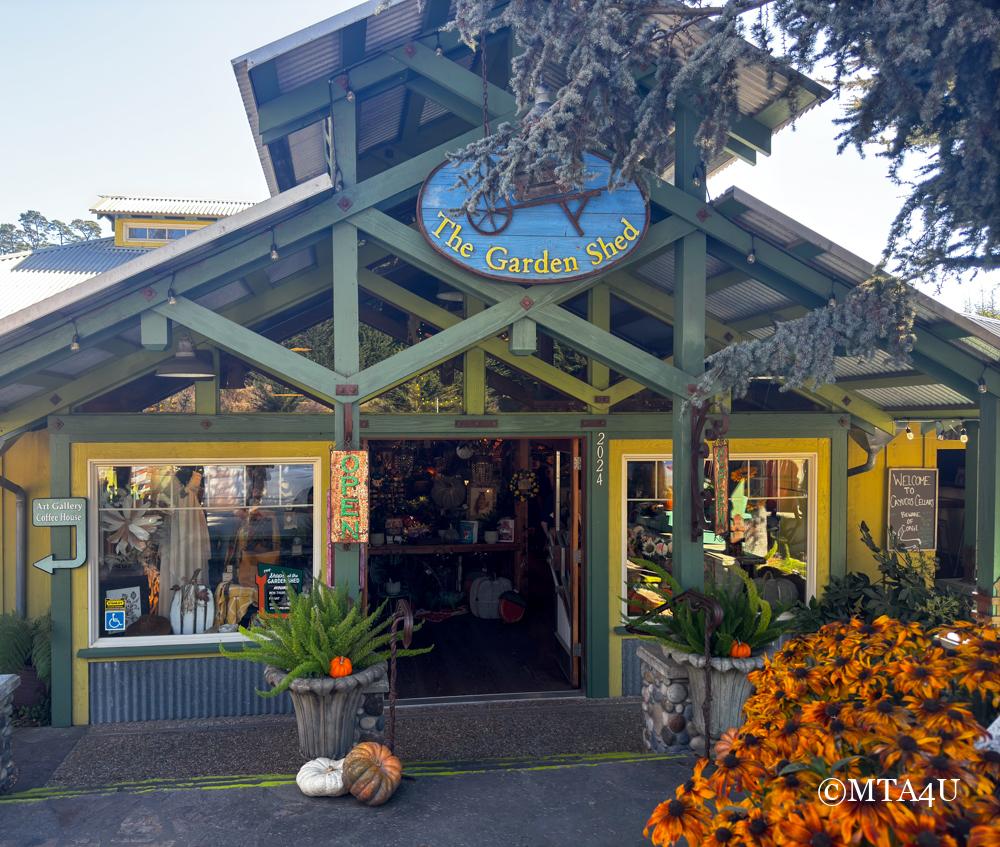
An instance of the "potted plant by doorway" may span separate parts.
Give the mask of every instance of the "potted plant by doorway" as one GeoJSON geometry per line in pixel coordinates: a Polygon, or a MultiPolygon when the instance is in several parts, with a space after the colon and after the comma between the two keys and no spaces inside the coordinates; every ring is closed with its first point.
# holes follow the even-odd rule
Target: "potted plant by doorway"
{"type": "Polygon", "coordinates": [[[656,638],[667,666],[676,669],[676,677],[687,677],[691,706],[691,747],[704,754],[711,741],[715,741],[725,730],[743,724],[743,707],[752,690],[747,674],[764,666],[764,651],[789,627],[791,622],[778,619],[783,609],[774,607],[760,597],[752,580],[738,567],[729,568],[715,581],[708,582],[703,592],[685,591],[671,575],[655,564],[648,563],[660,578],[660,583],[649,587],[664,600],[654,609],[628,623],[627,630],[656,638]],[[706,734],[706,719],[710,729],[706,734]]]}
{"type": "MultiPolygon", "coordinates": [[[[240,627],[240,632],[250,641],[242,651],[231,651],[220,645],[220,651],[228,658],[265,664],[264,679],[272,688],[257,693],[271,698],[286,690],[290,692],[296,716],[300,751],[307,758],[342,758],[353,745],[355,717],[366,689],[384,682],[393,641],[402,637],[390,629],[392,620],[385,612],[385,603],[368,615],[350,598],[345,587],[334,589],[315,582],[310,591],[299,594],[289,589],[289,608],[286,616],[259,616],[251,628],[240,627]]],[[[428,652],[432,648],[414,649],[395,649],[396,657],[413,656],[428,652]]]]}

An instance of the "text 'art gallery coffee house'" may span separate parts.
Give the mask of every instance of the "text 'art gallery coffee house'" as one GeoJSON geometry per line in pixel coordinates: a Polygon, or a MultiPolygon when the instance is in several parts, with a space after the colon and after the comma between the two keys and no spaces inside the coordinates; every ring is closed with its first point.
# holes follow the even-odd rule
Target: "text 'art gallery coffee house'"
{"type": "MultiPolygon", "coordinates": [[[[738,567],[787,596],[810,597],[834,576],[875,567],[857,532],[862,519],[882,545],[896,529],[905,545],[937,556],[937,575],[992,601],[1000,563],[997,474],[1000,328],[917,295],[917,341],[911,368],[839,357],[837,384],[785,393],[763,375],[728,411],[726,442],[707,451],[682,404],[706,357],[845,293],[868,277],[870,265],[736,187],[708,200],[688,119],[676,123],[676,167],[645,183],[608,188],[608,161],[589,155],[583,186],[527,181],[501,201],[469,210],[451,154],[482,135],[482,57],[441,29],[444,4],[404,0],[375,18],[365,4],[233,60],[236,79],[272,197],[257,204],[103,196],[93,210],[113,223],[114,237],[6,257],[0,263],[0,460],[3,609],[53,618],[53,721],[59,724],[250,714],[291,708],[285,700],[257,698],[260,669],[218,657],[255,614],[281,614],[289,585],[303,591],[317,580],[346,586],[370,607],[405,598],[425,623],[415,638],[435,651],[399,667],[402,699],[531,695],[608,697],[639,692],[636,643],[622,625],[649,605],[652,561],[693,585],[706,573],[738,567]],[[722,503],[724,521],[702,504],[722,503]]],[[[734,158],[753,163],[791,117],[829,96],[819,84],[748,65],[739,72],[740,117],[723,154],[703,166],[712,175],[734,158]]],[[[492,119],[510,113],[508,32],[490,35],[486,75],[492,119]]]]}

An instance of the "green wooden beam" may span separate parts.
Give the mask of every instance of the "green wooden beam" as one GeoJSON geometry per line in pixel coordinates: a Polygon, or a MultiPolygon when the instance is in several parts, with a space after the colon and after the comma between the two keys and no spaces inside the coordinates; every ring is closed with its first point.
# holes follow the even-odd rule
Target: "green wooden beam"
{"type": "MultiPolygon", "coordinates": [[[[466,414],[473,415],[481,415],[486,413],[486,360],[485,351],[478,346],[465,352],[463,359],[463,408],[466,414]]],[[[465,297],[465,318],[472,317],[483,311],[483,302],[473,297],[465,297]]]]}
{"type": "Polygon", "coordinates": [[[217,416],[220,411],[220,397],[219,393],[220,385],[220,356],[218,348],[213,348],[211,352],[213,363],[214,375],[212,379],[204,380],[198,380],[194,381],[195,393],[195,414],[217,416]]]}
{"type": "MultiPolygon", "coordinates": [[[[258,119],[259,133],[263,144],[270,144],[303,127],[322,119],[328,114],[331,104],[331,95],[336,99],[346,98],[348,90],[356,96],[396,77],[401,77],[407,68],[386,52],[355,65],[330,81],[325,78],[303,85],[258,105],[258,119]]],[[[450,52],[461,45],[456,32],[449,31],[422,36],[418,43],[434,48],[439,39],[443,49],[450,52]]]]}
{"type": "Polygon", "coordinates": [[[706,295],[714,294],[746,281],[751,278],[748,272],[737,270],[729,270],[718,274],[706,280],[706,295]]]}
{"type": "Polygon", "coordinates": [[[745,115],[741,115],[734,120],[730,126],[729,132],[731,137],[757,152],[770,156],[771,150],[772,132],[770,128],[755,118],[745,115]]]}
{"type": "Polygon", "coordinates": [[[872,389],[902,387],[924,386],[937,383],[937,379],[922,373],[904,372],[897,372],[845,378],[838,378],[836,385],[842,389],[854,391],[861,389],[872,389]]]}
{"type": "MultiPolygon", "coordinates": [[[[593,402],[597,390],[593,387],[535,356],[525,357],[512,355],[507,345],[497,338],[485,338],[476,345],[489,355],[536,379],[563,394],[588,404],[593,402]]],[[[461,318],[415,294],[391,281],[366,270],[359,272],[360,285],[368,292],[378,297],[386,303],[403,310],[425,322],[439,328],[447,328],[460,322],[461,318]]],[[[600,408],[606,413],[606,405],[600,408]]]]}
{"type": "Polygon", "coordinates": [[[731,133],[727,138],[724,147],[724,151],[751,165],[756,166],[756,151],[750,146],[736,138],[731,133]]]}
{"type": "Polygon", "coordinates": [[[171,347],[170,321],[165,317],[155,312],[143,312],[140,317],[140,335],[142,346],[150,350],[165,350],[171,347]]]}
{"type": "Polygon", "coordinates": [[[509,348],[512,354],[520,356],[533,355],[537,350],[538,343],[537,338],[537,324],[529,318],[520,318],[512,323],[510,331],[509,348]]]}
{"type": "Polygon", "coordinates": [[[742,333],[746,333],[771,326],[776,322],[795,319],[808,313],[809,309],[797,305],[775,310],[770,310],[735,320],[730,323],[730,327],[742,333]]]}
{"type": "MultiPolygon", "coordinates": [[[[401,47],[389,51],[389,55],[415,73],[435,83],[456,96],[482,109],[483,99],[483,81],[480,75],[472,72],[443,55],[437,55],[434,49],[418,41],[413,41],[401,47]]],[[[510,93],[488,82],[487,87],[489,106],[491,112],[497,115],[514,110],[516,106],[514,98],[510,93]]]]}
{"type": "MultiPolygon", "coordinates": [[[[610,638],[613,627],[620,621],[610,619],[608,596],[612,567],[617,574],[621,567],[620,560],[609,560],[609,517],[611,505],[609,497],[610,469],[600,477],[595,473],[597,448],[602,449],[606,469],[608,452],[608,430],[587,432],[583,464],[588,470],[584,475],[585,501],[588,505],[588,516],[585,529],[586,566],[582,569],[586,584],[584,593],[586,624],[584,628],[585,648],[584,652],[586,693],[588,697],[603,698],[610,696],[610,638]]],[[[668,425],[663,415],[651,416],[660,423],[662,433],[668,425]]],[[[624,591],[624,586],[618,586],[619,591],[624,591]]]]}
{"type": "Polygon", "coordinates": [[[338,395],[337,386],[348,382],[349,378],[316,363],[255,332],[185,298],[177,298],[176,305],[155,306],[157,311],[168,316],[174,321],[210,339],[217,345],[268,373],[329,403],[339,403],[343,398],[338,395]]]}
{"type": "MultiPolygon", "coordinates": [[[[418,76],[408,80],[406,84],[412,96],[416,95],[417,102],[422,105],[426,100],[430,100],[445,108],[454,115],[475,126],[482,120],[482,105],[477,106],[464,98],[457,95],[440,85],[428,79],[418,76]]],[[[413,132],[418,131],[413,123],[413,115],[406,118],[413,132]]],[[[415,117],[419,121],[419,112],[415,117]]]]}
{"type": "MultiPolygon", "coordinates": [[[[689,376],[640,349],[596,327],[555,304],[539,308],[532,306],[531,316],[552,335],[583,353],[606,363],[616,371],[643,382],[656,391],[670,395],[687,396],[687,389],[691,381],[689,376]]],[[[358,225],[375,240],[412,265],[441,278],[465,293],[478,297],[488,304],[500,300],[502,289],[451,263],[435,252],[417,232],[376,210],[368,209],[354,218],[358,225]]],[[[562,294],[573,289],[573,282],[557,287],[562,294]]],[[[635,252],[614,267],[627,267],[635,252]]],[[[655,225],[672,228],[670,219],[655,225]]],[[[586,281],[592,285],[599,281],[596,277],[586,281]]]]}
{"type": "MultiPolygon", "coordinates": [[[[590,323],[605,331],[611,331],[611,291],[607,284],[602,283],[594,288],[588,293],[587,318],[590,323]]],[[[610,370],[607,365],[589,356],[587,362],[587,381],[597,389],[603,390],[610,387],[610,370]]]]}
{"type": "Polygon", "coordinates": [[[427,339],[367,368],[357,375],[360,398],[367,400],[472,347],[482,340],[496,334],[517,320],[543,314],[549,307],[585,291],[598,282],[594,277],[567,282],[558,286],[540,284],[524,289],[516,286],[512,294],[509,286],[504,293],[508,295],[501,300],[491,291],[489,300],[493,305],[438,333],[427,339]]]}
{"type": "Polygon", "coordinates": [[[334,185],[342,184],[344,188],[356,185],[358,180],[357,165],[357,101],[335,100],[331,106],[331,115],[333,131],[333,158],[340,175],[340,183],[334,178],[334,185]]]}
{"type": "Polygon", "coordinates": [[[979,422],[977,512],[976,546],[977,566],[977,585],[979,592],[991,598],[1000,590],[1000,463],[1000,398],[992,392],[979,397],[980,418],[979,422]]]}
{"type": "MultiPolygon", "coordinates": [[[[691,494],[694,487],[700,491],[700,462],[696,468],[695,453],[702,445],[694,443],[692,427],[693,409],[681,402],[683,395],[674,402],[672,417],[672,468],[674,493],[672,520],[673,574],[683,588],[701,589],[704,583],[704,554],[702,532],[692,533],[692,524],[703,505],[691,494]]],[[[673,339],[674,361],[682,372],[693,375],[692,382],[704,371],[706,323],[706,235],[699,230],[674,243],[674,290],[675,312],[673,339]]],[[[675,190],[697,203],[703,203],[705,195],[704,178],[700,167],[702,153],[696,141],[699,119],[694,112],[682,107],[675,112],[675,190]]]]}

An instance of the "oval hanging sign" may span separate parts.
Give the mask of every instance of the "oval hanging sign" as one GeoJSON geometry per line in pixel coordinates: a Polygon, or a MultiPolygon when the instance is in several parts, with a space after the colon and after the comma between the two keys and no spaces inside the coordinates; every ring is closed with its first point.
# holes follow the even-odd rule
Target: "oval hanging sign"
{"type": "Polygon", "coordinates": [[[483,207],[471,213],[461,209],[467,194],[460,182],[468,168],[468,164],[445,162],[432,171],[424,183],[418,199],[417,219],[423,235],[435,250],[454,263],[481,276],[509,282],[553,283],[574,280],[605,272],[636,249],[649,226],[649,208],[645,195],[635,182],[607,191],[611,162],[599,156],[586,153],[585,164],[589,176],[581,189],[562,190],[556,181],[524,185],[515,196],[503,199],[491,209],[483,207]]]}

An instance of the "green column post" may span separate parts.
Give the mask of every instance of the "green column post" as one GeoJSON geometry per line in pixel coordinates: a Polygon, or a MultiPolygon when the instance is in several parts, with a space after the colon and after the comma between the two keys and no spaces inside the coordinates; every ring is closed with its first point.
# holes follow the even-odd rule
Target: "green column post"
{"type": "MultiPolygon", "coordinates": [[[[584,484],[587,513],[585,546],[585,601],[585,685],[587,697],[601,698],[610,696],[610,661],[609,644],[611,631],[620,621],[609,621],[609,605],[608,598],[610,573],[609,550],[609,496],[608,441],[606,432],[589,432],[586,437],[586,449],[584,457],[584,484]],[[598,478],[594,471],[598,445],[604,448],[604,473],[598,478]]],[[[625,590],[620,585],[617,590],[611,589],[616,598],[625,590]]]]}
{"type": "MultiPolygon", "coordinates": [[[[700,477],[700,468],[693,467],[692,414],[690,409],[682,411],[683,398],[675,397],[673,401],[672,428],[672,447],[674,502],[673,519],[673,573],[684,588],[701,588],[704,583],[703,536],[692,537],[692,523],[695,509],[701,509],[693,495],[693,477],[700,477]]],[[[693,376],[704,372],[705,331],[706,239],[703,232],[698,231],[682,238],[674,246],[675,268],[675,317],[673,345],[675,366],[693,376]]],[[[694,140],[699,122],[694,114],[683,108],[677,111],[675,118],[675,185],[701,201],[706,196],[700,150],[694,140]]]]}
{"type": "Polygon", "coordinates": [[[967,430],[968,438],[965,448],[965,483],[962,558],[963,567],[971,564],[974,573],[976,568],[977,518],[979,454],[979,421],[967,421],[965,425],[967,430]]]}
{"type": "MultiPolygon", "coordinates": [[[[72,585],[72,569],[58,567],[51,576],[51,721],[53,726],[68,727],[72,725],[73,660],[72,629],[73,620],[72,585]]],[[[50,426],[49,433],[50,455],[50,497],[71,497],[71,445],[68,437],[59,435],[50,426]]],[[[50,530],[52,556],[70,559],[73,555],[73,530],[69,527],[54,527],[50,530]]]]}
{"type": "MultiPolygon", "coordinates": [[[[611,298],[610,288],[605,283],[600,283],[588,292],[587,307],[587,317],[589,322],[606,331],[611,331],[611,298]]],[[[610,370],[607,365],[589,356],[587,362],[587,380],[600,394],[610,386],[610,370]]],[[[591,405],[590,409],[591,413],[600,413],[603,407],[591,405]]]]}
{"type": "Polygon", "coordinates": [[[1000,453],[1000,397],[987,393],[979,398],[980,420],[978,454],[979,462],[978,471],[976,548],[977,568],[977,588],[981,597],[985,598],[980,607],[982,611],[987,611],[988,604],[992,602],[992,608],[989,612],[995,623],[1000,617],[999,600],[997,596],[1000,591],[1000,474],[998,470],[998,457],[1000,453]]]}
{"type": "MultiPolygon", "coordinates": [[[[349,379],[360,371],[359,301],[358,272],[358,233],[355,227],[345,222],[332,227],[333,322],[334,336],[334,370],[349,379]]],[[[332,107],[334,155],[343,187],[350,188],[357,183],[357,118],[355,101],[337,100],[332,107]]],[[[343,449],[358,449],[360,445],[360,417],[358,404],[349,387],[344,387],[344,402],[338,403],[335,412],[336,447],[343,449]]],[[[337,585],[346,585],[353,596],[360,594],[360,544],[339,544],[334,549],[334,580],[337,585]]]]}

